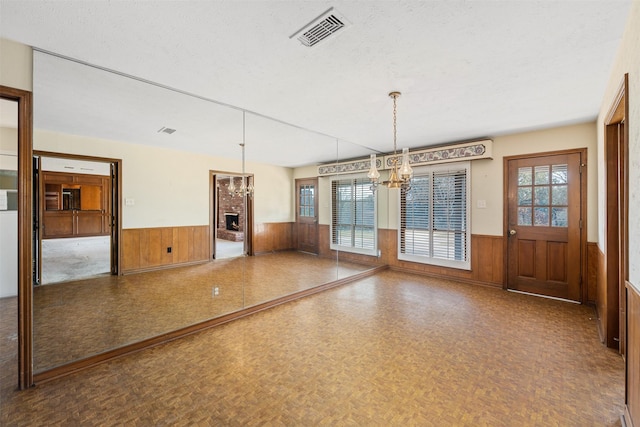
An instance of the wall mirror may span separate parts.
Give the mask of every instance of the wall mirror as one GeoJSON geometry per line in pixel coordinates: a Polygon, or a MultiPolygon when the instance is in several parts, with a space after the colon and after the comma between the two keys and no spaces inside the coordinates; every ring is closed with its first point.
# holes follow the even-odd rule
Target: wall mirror
{"type": "MultiPolygon", "coordinates": [[[[35,374],[174,331],[366,271],[372,265],[330,249],[331,199],[331,175],[318,177],[318,165],[368,157],[370,151],[358,145],[193,94],[188,94],[48,53],[34,51],[34,150],[37,158],[53,157],[63,163],[86,162],[120,168],[118,184],[94,184],[81,169],[58,170],[59,182],[39,186],[39,212],[60,215],[70,211],[109,206],[116,217],[110,227],[121,225],[122,232],[117,243],[103,227],[102,235],[119,249],[121,275],[106,274],[56,283],[34,285],[34,370],[35,374]],[[221,256],[226,245],[236,251],[233,256],[221,256]],[[252,187],[251,192],[241,192],[242,183],[252,187]]],[[[40,232],[39,240],[83,243],[80,239],[99,236],[46,235],[40,232]]]]}

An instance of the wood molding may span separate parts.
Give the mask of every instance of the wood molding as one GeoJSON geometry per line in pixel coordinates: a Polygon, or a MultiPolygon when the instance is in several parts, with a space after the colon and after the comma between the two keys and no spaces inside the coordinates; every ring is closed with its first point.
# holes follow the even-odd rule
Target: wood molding
{"type": "Polygon", "coordinates": [[[627,351],[625,359],[626,367],[626,378],[625,421],[627,426],[640,425],[640,292],[639,288],[626,280],[625,286],[627,298],[627,306],[626,315],[627,322],[626,335],[627,351]]]}
{"type": "Polygon", "coordinates": [[[388,268],[385,266],[380,266],[360,273],[315,287],[297,292],[269,301],[249,307],[212,319],[131,344],[64,365],[34,375],[35,382],[39,384],[82,370],[113,359],[165,343],[217,326],[287,303],[372,276],[388,268]]]}
{"type": "Polygon", "coordinates": [[[32,331],[33,311],[32,307],[33,289],[32,261],[33,257],[32,225],[33,207],[32,193],[33,189],[33,148],[32,131],[33,127],[32,92],[0,85],[0,98],[17,102],[18,106],[18,231],[18,388],[22,390],[33,385],[32,348],[32,331]]]}
{"type": "Polygon", "coordinates": [[[597,243],[593,242],[587,242],[587,246],[586,267],[587,271],[586,276],[586,295],[585,302],[593,304],[597,301],[597,287],[600,263],[599,262],[599,248],[597,243]]]}

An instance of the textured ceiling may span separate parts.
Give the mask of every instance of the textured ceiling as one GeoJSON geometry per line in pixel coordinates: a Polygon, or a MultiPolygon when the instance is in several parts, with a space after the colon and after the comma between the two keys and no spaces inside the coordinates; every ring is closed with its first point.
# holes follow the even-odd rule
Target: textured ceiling
{"type": "Polygon", "coordinates": [[[390,90],[403,92],[398,101],[398,146],[420,147],[591,120],[595,119],[631,1],[210,1],[0,1],[0,36],[179,90],[170,91],[95,69],[66,64],[46,54],[36,61],[34,83],[35,127],[237,157],[242,139],[242,109],[249,110],[246,135],[247,159],[292,166],[355,156],[366,154],[371,149],[386,153],[392,149],[390,90]],[[348,29],[310,49],[289,37],[332,6],[348,20],[348,29]],[[156,132],[164,125],[178,130],[172,136],[156,132]],[[265,117],[277,118],[280,122],[268,122],[265,117]]]}

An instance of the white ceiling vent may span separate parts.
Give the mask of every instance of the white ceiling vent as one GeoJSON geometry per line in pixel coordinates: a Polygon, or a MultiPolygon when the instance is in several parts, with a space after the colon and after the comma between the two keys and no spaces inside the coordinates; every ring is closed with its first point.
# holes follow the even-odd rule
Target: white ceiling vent
{"type": "Polygon", "coordinates": [[[165,127],[163,127],[158,130],[158,133],[163,133],[172,134],[177,131],[176,130],[176,129],[169,128],[165,127]]]}
{"type": "Polygon", "coordinates": [[[319,43],[333,35],[345,29],[349,23],[346,18],[332,7],[321,15],[292,35],[289,39],[296,39],[306,46],[311,47],[319,43]]]}

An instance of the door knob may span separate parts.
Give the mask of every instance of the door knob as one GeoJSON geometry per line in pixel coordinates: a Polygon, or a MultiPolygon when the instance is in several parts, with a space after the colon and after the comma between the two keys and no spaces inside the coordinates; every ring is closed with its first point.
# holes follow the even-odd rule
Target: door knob
{"type": "Polygon", "coordinates": [[[509,231],[509,235],[512,236],[516,234],[516,230],[512,229],[510,230],[509,231]]]}

